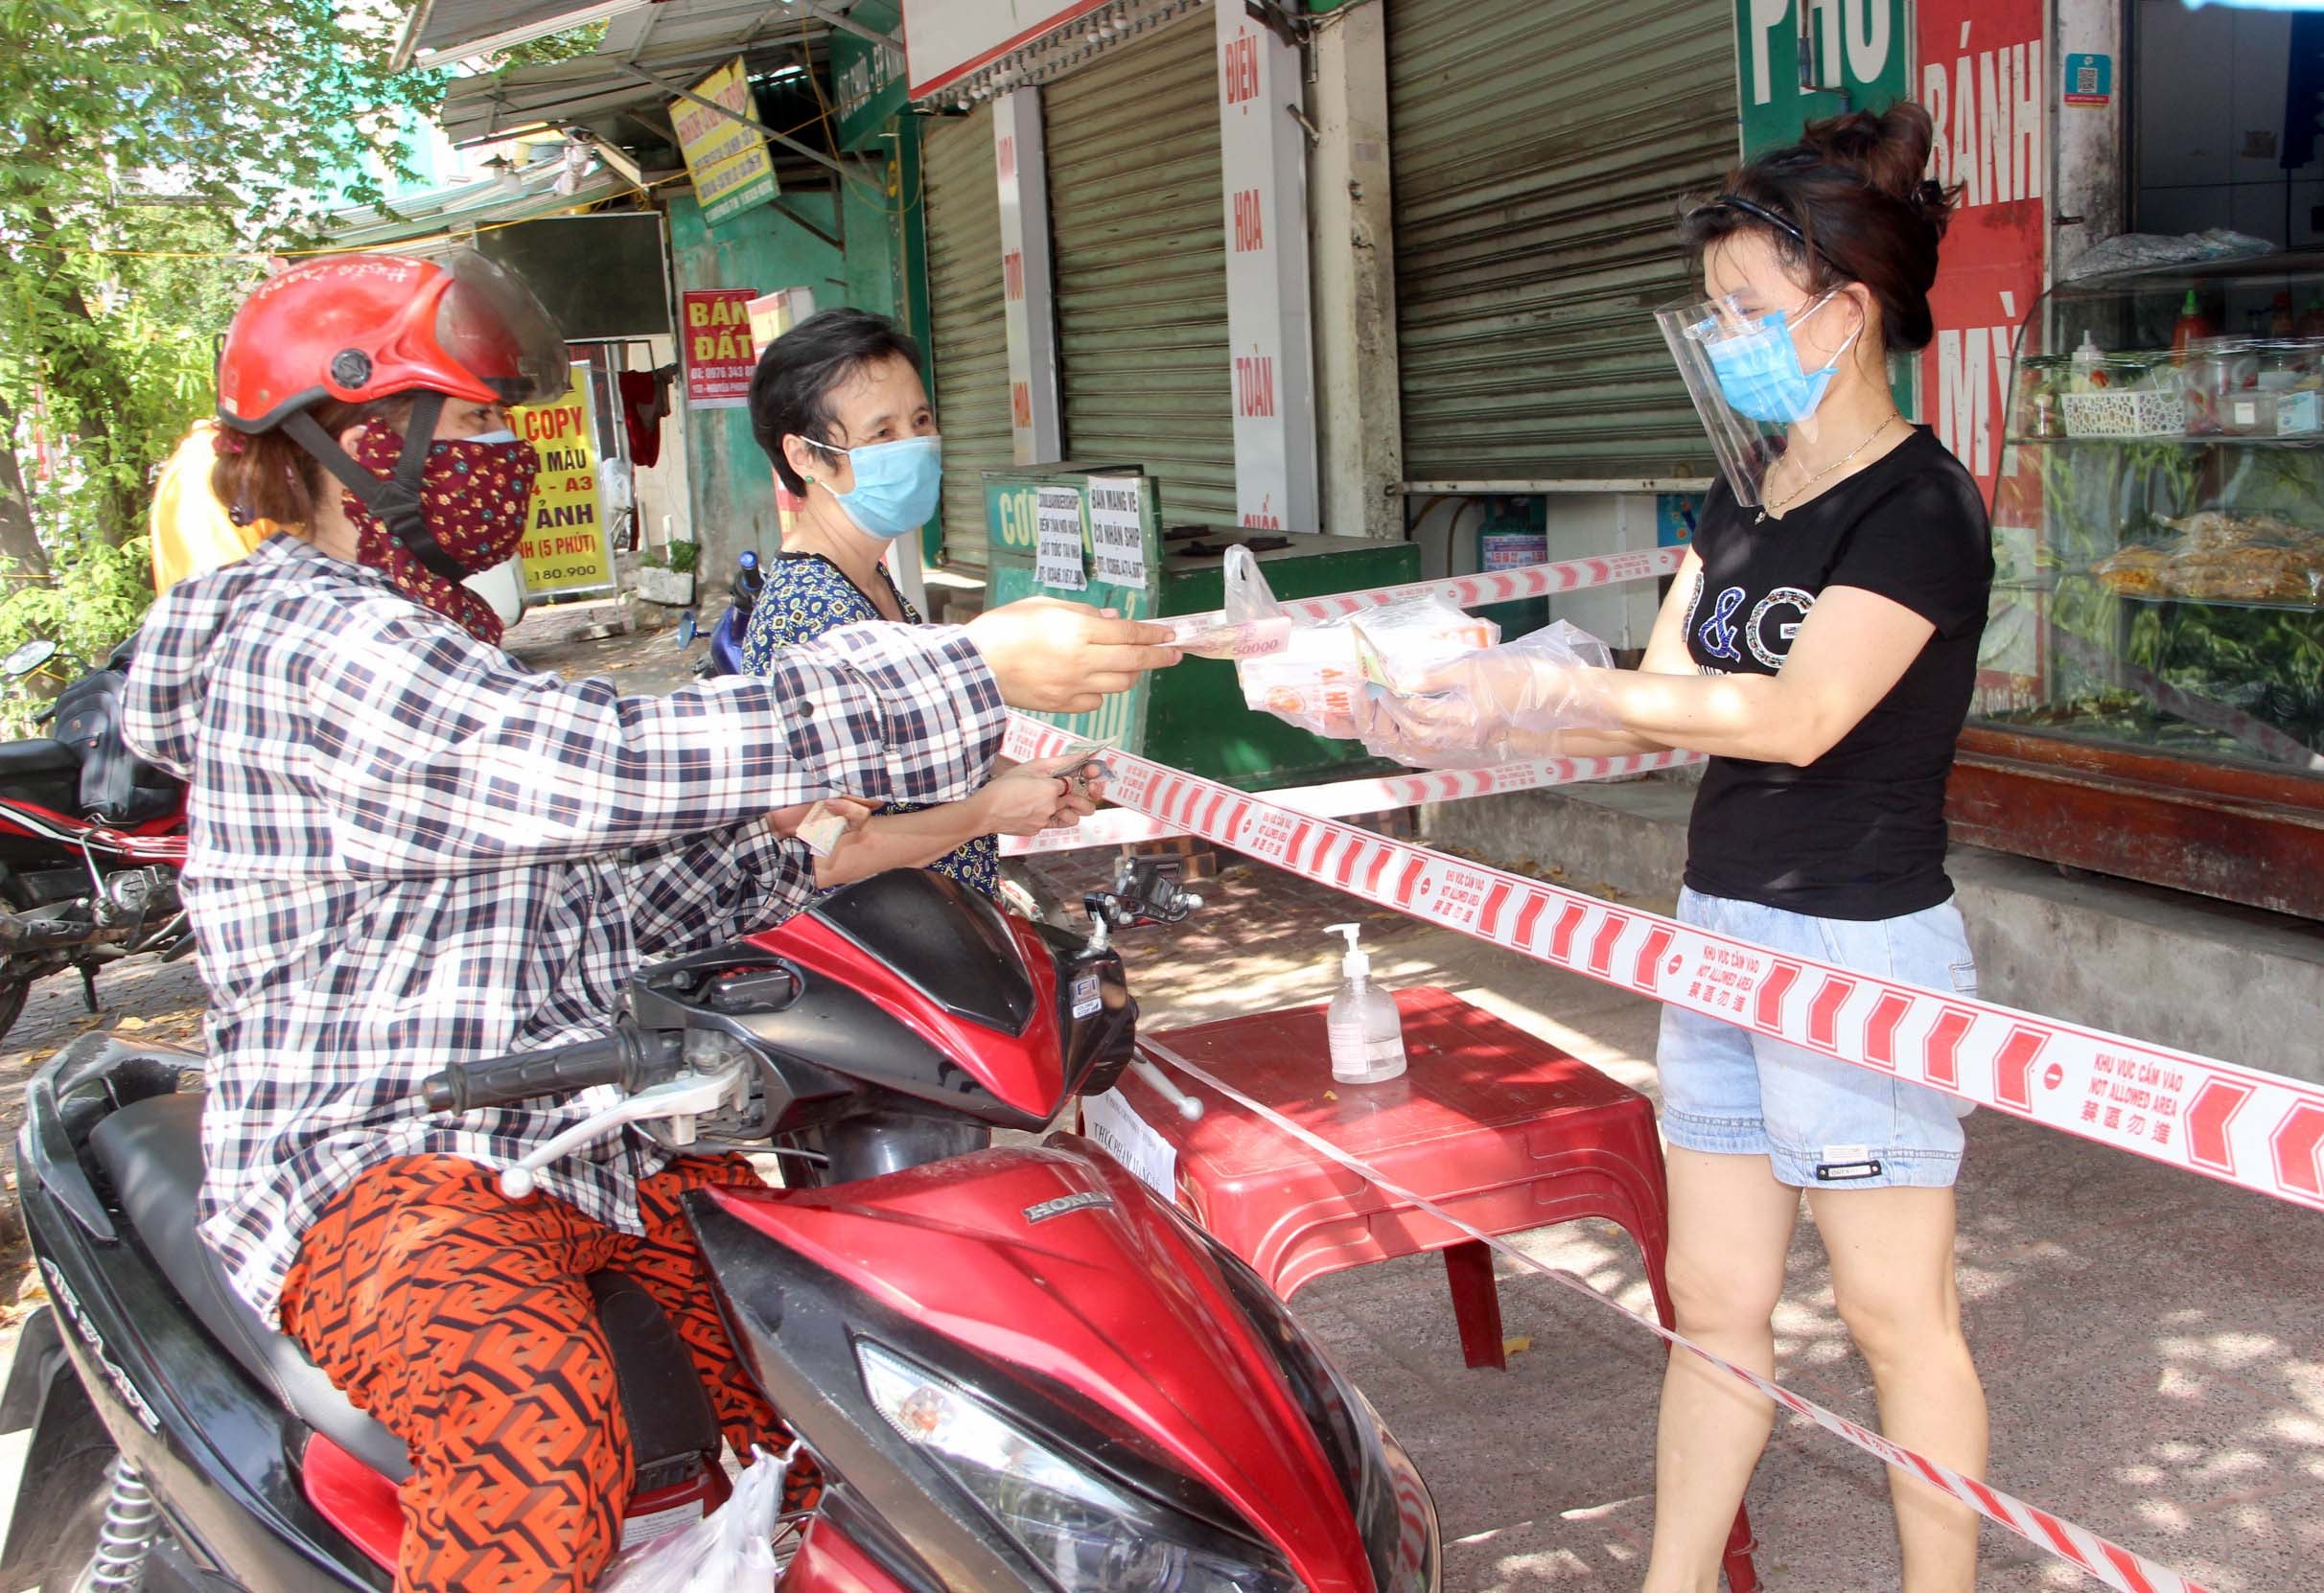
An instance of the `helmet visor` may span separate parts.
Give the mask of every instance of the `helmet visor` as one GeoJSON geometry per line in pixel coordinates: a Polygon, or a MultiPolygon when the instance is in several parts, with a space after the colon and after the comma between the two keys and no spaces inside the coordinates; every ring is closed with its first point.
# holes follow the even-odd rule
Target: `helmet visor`
{"type": "Polygon", "coordinates": [[[1759,310],[1731,295],[1677,303],[1656,312],[1656,319],[1738,503],[1758,507],[1767,474],[1795,440],[1813,441],[1817,431],[1816,411],[1832,379],[1832,367],[1803,370],[1794,331],[1830,301],[1829,293],[1789,312],[1759,310]]]}
{"type": "Polygon", "coordinates": [[[542,403],[564,395],[569,384],[569,355],[565,340],[545,309],[522,279],[477,252],[462,249],[440,261],[452,280],[438,306],[432,334],[441,351],[512,405],[542,403]]]}

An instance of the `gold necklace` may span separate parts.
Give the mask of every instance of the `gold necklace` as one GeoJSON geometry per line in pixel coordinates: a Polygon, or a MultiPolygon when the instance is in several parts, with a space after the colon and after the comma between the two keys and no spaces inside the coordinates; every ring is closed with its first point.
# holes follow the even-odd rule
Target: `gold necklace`
{"type": "MultiPolygon", "coordinates": [[[[1876,427],[1838,460],[1818,473],[1783,498],[1780,504],[1772,506],[1778,509],[1787,508],[1817,483],[1847,465],[1903,416],[1899,412],[1894,412],[1876,427]]],[[[1762,504],[1754,524],[1762,523],[1768,518],[1771,506],[1762,504]]]]}

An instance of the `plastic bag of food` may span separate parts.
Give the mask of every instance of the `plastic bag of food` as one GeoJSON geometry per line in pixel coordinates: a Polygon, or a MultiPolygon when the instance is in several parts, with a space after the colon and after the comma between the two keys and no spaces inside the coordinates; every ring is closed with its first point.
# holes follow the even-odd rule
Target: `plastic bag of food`
{"type": "Polygon", "coordinates": [[[2090,572],[2114,592],[2136,597],[2158,597],[2166,595],[2165,573],[2171,555],[2167,548],[2148,543],[2131,543],[2094,563],[2090,572]]]}
{"type": "Polygon", "coordinates": [[[1228,623],[1251,625],[1280,619],[1282,643],[1267,653],[1237,658],[1238,674],[1247,705],[1314,733],[1348,740],[1360,735],[1358,708],[1363,685],[1356,652],[1355,624],[1360,621],[1375,648],[1394,659],[1398,667],[1416,674],[1499,640],[1498,625],[1470,615],[1445,598],[1428,597],[1372,608],[1354,615],[1323,621],[1300,621],[1283,613],[1247,549],[1234,548],[1227,555],[1225,617],[1228,623]]]}
{"type": "Polygon", "coordinates": [[[602,1593],[773,1593],[779,1569],[773,1543],[779,1521],[787,1459],[755,1447],[753,1463],[741,1472],[727,1502],[701,1520],[617,1556],[598,1586],[602,1593]]]}
{"type": "Polygon", "coordinates": [[[1365,678],[1361,738],[1368,751],[1420,768],[1484,768],[1536,754],[1545,737],[1558,730],[1613,727],[1615,722],[1580,671],[1610,669],[1613,656],[1601,640],[1563,620],[1508,643],[1466,653],[1429,669],[1414,671],[1370,646],[1366,617],[1359,615],[1360,666],[1365,678]]]}
{"type": "Polygon", "coordinates": [[[2177,518],[2163,517],[2161,522],[2182,533],[2184,552],[2207,552],[2250,545],[2282,546],[2307,537],[2308,533],[2290,522],[2265,514],[2241,514],[2213,509],[2200,511],[2177,518]]]}

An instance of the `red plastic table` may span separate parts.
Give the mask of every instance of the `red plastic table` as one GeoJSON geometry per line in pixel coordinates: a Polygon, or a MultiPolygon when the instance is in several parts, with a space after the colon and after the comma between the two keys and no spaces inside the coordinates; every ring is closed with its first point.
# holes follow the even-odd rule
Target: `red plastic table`
{"type": "MultiPolygon", "coordinates": [[[[1248,1015],[1154,1034],[1168,1048],[1486,1234],[1497,1237],[1590,1215],[1616,1222],[1638,1245],[1661,1320],[1673,1321],[1662,1271],[1668,1232],[1662,1158],[1650,1101],[1584,1063],[1437,987],[1397,991],[1410,1067],[1403,1077],[1381,1085],[1339,1085],[1331,1077],[1323,1005],[1248,1015]]],[[[1470,1367],[1505,1367],[1501,1316],[1490,1248],[1334,1164],[1190,1077],[1174,1080],[1205,1104],[1202,1118],[1189,1121],[1135,1073],[1119,1085],[1127,1103],[1174,1150],[1178,1202],[1287,1299],[1314,1278],[1375,1261],[1429,1252],[1443,1253],[1464,1354],[1470,1367]]],[[[1741,1593],[1756,1585],[1747,1518],[1739,1513],[1725,1560],[1730,1587],[1741,1593]]]]}

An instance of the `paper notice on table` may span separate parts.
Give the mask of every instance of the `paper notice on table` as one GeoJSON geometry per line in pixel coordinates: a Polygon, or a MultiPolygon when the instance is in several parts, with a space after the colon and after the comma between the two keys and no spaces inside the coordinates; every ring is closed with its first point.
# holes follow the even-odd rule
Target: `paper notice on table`
{"type": "Polygon", "coordinates": [[[1039,488],[1036,510],[1036,581],[1041,585],[1063,589],[1085,590],[1087,582],[1082,551],[1081,493],[1070,487],[1044,487],[1039,488]]]}
{"type": "Polygon", "coordinates": [[[1093,476],[1088,479],[1091,543],[1095,575],[1099,581],[1126,588],[1144,589],[1148,587],[1140,478],[1093,476]]]}
{"type": "Polygon", "coordinates": [[[1132,1109],[1119,1090],[1084,1097],[1081,1103],[1083,1132],[1115,1158],[1128,1171],[1168,1203],[1176,1204],[1175,1151],[1169,1142],[1132,1109]]]}

